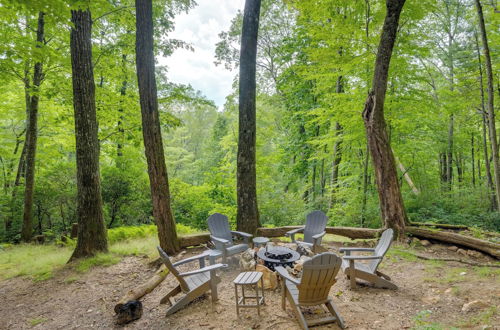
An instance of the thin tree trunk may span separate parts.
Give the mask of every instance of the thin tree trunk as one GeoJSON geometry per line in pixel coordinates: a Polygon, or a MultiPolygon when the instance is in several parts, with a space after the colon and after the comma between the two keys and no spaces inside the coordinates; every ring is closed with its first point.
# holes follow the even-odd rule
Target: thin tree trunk
{"type": "Polygon", "coordinates": [[[92,23],[90,10],[88,8],[84,10],[80,9],[71,11],[71,20],[74,26],[71,28],[70,41],[72,72],[74,116],[75,120],[76,148],[77,178],[77,206],[78,234],[77,245],[70,259],[72,261],[78,258],[92,256],[99,252],[107,252],[107,234],[103,218],[99,163],[99,152],[98,129],[96,114],[95,91],[94,77],[92,59],[92,50],[91,33],[92,23]]]}
{"type": "MultiPolygon", "coordinates": [[[[454,124],[454,116],[452,113],[449,118],[448,137],[448,142],[446,155],[447,159],[446,166],[446,187],[447,191],[452,189],[453,174],[453,146],[454,124]]],[[[450,89],[453,90],[453,87],[450,89]]]]}
{"type": "Polygon", "coordinates": [[[367,143],[365,154],[365,158],[363,164],[363,187],[362,198],[361,213],[360,226],[363,227],[365,226],[366,214],[367,198],[368,186],[369,182],[368,169],[368,164],[370,159],[369,146],[367,143]]]}
{"type": "Polygon", "coordinates": [[[147,160],[154,217],[158,228],[158,234],[160,245],[167,253],[175,253],[180,249],[176,229],[176,225],[170,203],[170,195],[168,177],[164,153],[159,116],[154,63],[153,40],[152,0],[136,0],[136,64],[142,119],[142,124],[145,152],[147,160]]]}
{"type": "Polygon", "coordinates": [[[120,168],[120,159],[123,155],[123,148],[125,137],[123,125],[124,115],[123,116],[124,110],[124,105],[127,88],[128,84],[126,70],[126,65],[127,55],[123,53],[122,58],[122,64],[123,78],[122,85],[120,89],[120,106],[118,110],[119,114],[119,117],[117,125],[118,135],[117,150],[118,164],[120,168]]]}
{"type": "MultiPolygon", "coordinates": [[[[493,182],[493,178],[491,174],[491,165],[489,156],[487,139],[488,131],[487,133],[488,119],[485,104],[484,90],[483,83],[483,71],[478,38],[477,37],[477,33],[475,33],[476,48],[478,60],[479,79],[481,102],[482,131],[482,137],[483,151],[485,162],[485,168],[487,183],[488,195],[491,202],[491,210],[497,210],[498,208],[494,183],[493,182]]],[[[482,169],[478,164],[478,172],[482,169]]],[[[480,171],[477,176],[481,177],[480,171]]]]}
{"type": "Polygon", "coordinates": [[[488,43],[485,25],[482,8],[480,0],[475,0],[476,7],[478,15],[484,56],[487,76],[487,86],[488,102],[487,102],[490,143],[492,152],[494,177],[496,197],[496,205],[500,207],[500,167],[498,151],[494,106],[494,101],[493,78],[492,67],[488,43]]]}
{"type": "MultiPolygon", "coordinates": [[[[26,242],[30,241],[32,236],[33,230],[32,220],[33,216],[33,201],[35,178],[35,167],[38,127],[38,114],[40,85],[41,85],[43,74],[42,59],[37,59],[34,66],[33,85],[33,89],[30,94],[28,125],[26,131],[26,139],[25,143],[26,149],[26,174],[24,198],[24,205],[23,222],[21,232],[21,239],[26,242]]],[[[39,11],[36,41],[36,48],[41,48],[44,38],[44,13],[39,11]]]]}
{"type": "Polygon", "coordinates": [[[476,184],[475,173],[475,146],[474,137],[474,133],[472,133],[471,136],[471,157],[472,175],[472,184],[474,188],[476,184]]]}
{"type": "MultiPolygon", "coordinates": [[[[342,157],[342,153],[341,148],[342,140],[341,136],[342,132],[342,127],[339,122],[335,122],[335,137],[336,137],[333,149],[332,171],[331,176],[331,188],[328,209],[332,208],[335,202],[335,196],[337,192],[338,187],[338,183],[339,165],[341,161],[342,157]]],[[[343,84],[343,80],[342,76],[338,76],[336,84],[336,93],[339,94],[344,92],[343,84]]],[[[343,52],[339,51],[339,55],[343,52]]]]}
{"type": "Polygon", "coordinates": [[[239,133],[237,159],[237,229],[244,232],[255,233],[260,224],[257,201],[256,182],[256,158],[255,154],[256,142],[256,63],[257,43],[261,0],[246,0],[244,11],[241,41],[240,59],[239,88],[239,133]]]}
{"type": "Polygon", "coordinates": [[[365,104],[363,115],[370,152],[374,168],[380,203],[381,216],[385,227],[393,228],[396,238],[403,240],[407,218],[399,185],[394,158],[390,145],[384,115],[384,105],[390,60],[397,34],[399,19],[405,0],[386,0],[387,12],[384,23],[376,60],[372,87],[365,104]]]}

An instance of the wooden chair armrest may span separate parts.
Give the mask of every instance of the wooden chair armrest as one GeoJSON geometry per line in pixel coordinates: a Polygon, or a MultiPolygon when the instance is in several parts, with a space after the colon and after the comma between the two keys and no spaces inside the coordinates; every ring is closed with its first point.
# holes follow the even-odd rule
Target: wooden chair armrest
{"type": "Polygon", "coordinates": [[[200,269],[188,272],[182,273],[181,273],[178,275],[183,277],[197,274],[212,271],[221,268],[225,268],[229,266],[226,264],[222,264],[218,263],[218,264],[211,265],[200,269]]]}
{"type": "Polygon", "coordinates": [[[350,247],[343,247],[339,249],[340,254],[341,253],[348,252],[373,252],[376,250],[373,248],[368,248],[350,247]]]}
{"type": "Polygon", "coordinates": [[[194,261],[201,260],[199,259],[204,259],[206,256],[206,252],[203,253],[199,255],[187,258],[179,261],[175,263],[173,263],[173,266],[176,267],[181,265],[184,264],[194,261]]]}
{"type": "Polygon", "coordinates": [[[304,229],[304,227],[300,227],[302,228],[298,228],[293,230],[288,231],[285,235],[286,236],[291,236],[303,231],[304,229]]]}
{"type": "Polygon", "coordinates": [[[237,231],[231,231],[232,234],[240,236],[246,238],[251,238],[253,235],[243,232],[237,231]]]}
{"type": "Polygon", "coordinates": [[[343,256],[342,259],[347,260],[367,260],[380,259],[384,258],[381,256],[343,256]]]}
{"type": "Polygon", "coordinates": [[[324,231],[320,233],[312,236],[313,240],[317,240],[323,237],[326,233],[326,231],[324,231]]]}
{"type": "Polygon", "coordinates": [[[277,266],[279,267],[275,267],[275,269],[278,273],[283,279],[284,280],[288,280],[297,285],[301,284],[299,283],[301,282],[291,276],[285,268],[281,266],[277,266]]]}
{"type": "Polygon", "coordinates": [[[230,242],[229,240],[221,238],[216,237],[211,235],[211,240],[216,241],[225,245],[229,244],[230,242]]]}

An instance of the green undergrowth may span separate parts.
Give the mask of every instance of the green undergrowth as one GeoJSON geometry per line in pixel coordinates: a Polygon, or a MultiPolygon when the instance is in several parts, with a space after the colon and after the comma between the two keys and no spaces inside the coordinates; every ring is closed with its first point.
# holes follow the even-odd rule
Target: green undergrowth
{"type": "MultiPolygon", "coordinates": [[[[41,245],[28,244],[10,245],[3,245],[0,251],[0,280],[21,276],[29,277],[34,281],[42,281],[52,278],[55,272],[65,266],[70,257],[76,242],[68,239],[67,241],[41,245]]],[[[68,266],[81,274],[99,266],[109,266],[118,263],[122,257],[133,255],[137,256],[144,255],[150,257],[155,256],[158,243],[156,227],[152,225],[135,227],[131,226],[108,229],[109,253],[99,255],[76,262],[68,266]]],[[[176,230],[181,235],[195,234],[199,232],[179,223],[176,230]]]]}

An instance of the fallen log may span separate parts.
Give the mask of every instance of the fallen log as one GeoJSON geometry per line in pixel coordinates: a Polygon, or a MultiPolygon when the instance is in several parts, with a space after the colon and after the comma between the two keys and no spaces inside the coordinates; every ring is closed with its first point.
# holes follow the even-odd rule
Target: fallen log
{"type": "Polygon", "coordinates": [[[406,233],[419,238],[431,239],[437,241],[459,245],[474,249],[479,251],[484,252],[500,260],[500,244],[495,243],[451,232],[435,230],[426,229],[413,226],[406,226],[406,233]]]}
{"type": "Polygon", "coordinates": [[[459,230],[465,230],[469,229],[469,227],[465,225],[459,225],[445,224],[431,223],[411,222],[410,224],[411,226],[424,227],[432,227],[444,229],[459,230]]]}
{"type": "Polygon", "coordinates": [[[206,243],[210,241],[210,234],[208,233],[203,233],[201,234],[179,236],[180,247],[183,248],[200,245],[206,243]]]}
{"type": "MultiPolygon", "coordinates": [[[[326,227],[325,232],[331,234],[347,237],[353,239],[373,239],[378,237],[382,231],[382,229],[356,228],[357,227],[326,227]]],[[[257,235],[267,237],[281,237],[285,236],[286,232],[295,229],[302,227],[300,226],[283,226],[285,227],[266,228],[262,227],[257,229],[257,235]]]]}
{"type": "Polygon", "coordinates": [[[475,262],[457,258],[439,258],[429,257],[408,252],[409,253],[420,259],[427,260],[435,261],[456,262],[462,263],[474,266],[485,267],[489,267],[500,268],[500,264],[482,263],[475,262]]]}
{"type": "Polygon", "coordinates": [[[114,308],[115,313],[118,313],[121,307],[131,300],[137,300],[149,293],[161,283],[165,279],[169,272],[163,264],[159,270],[155,272],[155,273],[149,280],[127,292],[119,301],[114,308]]]}

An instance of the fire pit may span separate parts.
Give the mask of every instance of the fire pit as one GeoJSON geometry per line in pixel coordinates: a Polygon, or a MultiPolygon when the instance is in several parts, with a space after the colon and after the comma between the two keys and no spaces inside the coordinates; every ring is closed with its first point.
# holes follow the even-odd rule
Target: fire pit
{"type": "Polygon", "coordinates": [[[264,261],[264,265],[271,270],[274,271],[276,266],[288,266],[293,267],[293,262],[297,261],[300,257],[299,253],[288,248],[280,246],[276,246],[278,247],[264,248],[260,249],[257,253],[257,256],[264,261]]]}

